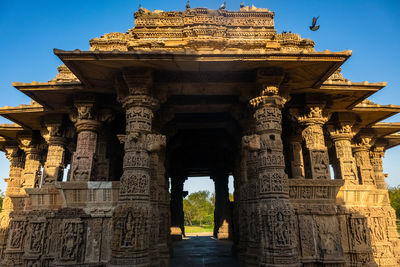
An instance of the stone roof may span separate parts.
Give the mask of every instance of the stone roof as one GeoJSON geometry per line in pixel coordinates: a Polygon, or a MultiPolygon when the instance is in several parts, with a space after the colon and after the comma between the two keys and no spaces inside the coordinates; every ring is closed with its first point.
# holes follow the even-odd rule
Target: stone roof
{"type": "Polygon", "coordinates": [[[309,39],[303,39],[298,34],[292,33],[277,34],[274,25],[274,13],[267,9],[246,6],[237,11],[229,11],[224,9],[212,10],[205,8],[189,8],[184,11],[170,11],[166,12],[159,10],[150,11],[142,8],[135,13],[135,26],[126,33],[109,33],[97,38],[90,40],[91,50],[101,50],[108,51],[117,50],[121,51],[142,50],[157,50],[172,51],[187,50],[204,51],[211,50],[215,51],[246,52],[254,50],[259,52],[268,51],[314,51],[314,42],[309,39]]]}

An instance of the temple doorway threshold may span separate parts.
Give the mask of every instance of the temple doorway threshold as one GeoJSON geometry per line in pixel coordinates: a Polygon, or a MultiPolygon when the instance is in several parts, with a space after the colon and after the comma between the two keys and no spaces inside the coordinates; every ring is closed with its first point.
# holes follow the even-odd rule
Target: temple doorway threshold
{"type": "Polygon", "coordinates": [[[218,240],[211,235],[205,236],[204,233],[192,234],[185,237],[180,241],[173,243],[173,255],[171,259],[171,267],[182,267],[186,266],[195,267],[211,267],[215,266],[222,267],[234,267],[239,266],[239,264],[232,254],[232,248],[233,242],[229,241],[218,240]]]}

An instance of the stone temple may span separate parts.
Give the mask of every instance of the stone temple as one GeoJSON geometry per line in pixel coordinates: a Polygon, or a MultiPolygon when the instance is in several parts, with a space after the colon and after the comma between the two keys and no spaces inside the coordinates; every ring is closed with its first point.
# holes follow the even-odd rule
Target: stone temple
{"type": "Polygon", "coordinates": [[[267,9],[244,6],[239,11],[213,10],[187,7],[185,11],[150,11],[141,7],[135,14],[135,26],[124,33],[109,33],[90,41],[90,51],[53,51],[63,62],[56,77],[48,82],[13,83],[14,87],[33,99],[32,104],[0,108],[0,115],[16,123],[0,125],[1,147],[10,162],[7,192],[0,218],[0,266],[168,266],[173,253],[172,242],[179,242],[184,232],[182,203],[183,183],[188,176],[209,176],[214,180],[216,190],[215,237],[234,241],[232,252],[243,266],[400,266],[400,240],[396,230],[395,213],[389,203],[382,162],[385,151],[400,144],[400,124],[379,122],[400,111],[400,106],[375,104],[365,98],[385,87],[386,83],[352,82],[342,77],[340,67],[351,55],[351,51],[315,51],[313,41],[292,33],[277,33],[274,27],[274,13],[267,9]],[[228,175],[234,176],[234,203],[228,202],[228,175]]]}

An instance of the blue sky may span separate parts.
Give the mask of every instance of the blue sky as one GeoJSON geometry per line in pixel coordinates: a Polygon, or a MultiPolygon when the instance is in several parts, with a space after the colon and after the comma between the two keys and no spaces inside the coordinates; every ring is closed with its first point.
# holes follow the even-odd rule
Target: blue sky
{"type": "MultiPolygon", "coordinates": [[[[176,1],[123,1],[113,0],[47,1],[43,0],[31,1],[0,0],[0,106],[14,106],[28,103],[30,99],[11,86],[11,82],[49,81],[57,74],[56,67],[62,63],[52,52],[53,48],[72,50],[78,48],[82,50],[89,50],[89,39],[111,32],[124,32],[134,25],[133,12],[137,10],[139,4],[148,9],[181,10],[185,8],[186,0],[176,1]]],[[[342,0],[295,0],[291,1],[277,0],[244,2],[248,5],[267,8],[275,12],[275,25],[278,32],[287,31],[298,33],[304,38],[313,39],[316,44],[315,48],[320,51],[328,49],[332,51],[353,50],[353,55],[342,68],[343,75],[353,81],[388,82],[388,86],[374,95],[370,99],[381,104],[400,104],[400,74],[398,69],[400,41],[399,29],[400,25],[399,11],[400,1],[342,0]],[[308,29],[313,16],[319,16],[320,31],[312,32],[308,29]]],[[[384,169],[389,175],[387,182],[393,186],[400,185],[400,148],[395,148],[388,151],[384,163],[384,169]]],[[[222,2],[191,0],[191,6],[217,9],[222,2]]],[[[8,177],[8,162],[1,152],[0,159],[0,177],[8,177]]],[[[227,9],[238,10],[241,1],[227,1],[227,9]]],[[[400,121],[400,116],[396,115],[388,121],[400,121]]],[[[5,190],[5,183],[0,180],[0,189],[5,190]]],[[[0,123],[6,123],[5,119],[0,119],[0,123]]]]}

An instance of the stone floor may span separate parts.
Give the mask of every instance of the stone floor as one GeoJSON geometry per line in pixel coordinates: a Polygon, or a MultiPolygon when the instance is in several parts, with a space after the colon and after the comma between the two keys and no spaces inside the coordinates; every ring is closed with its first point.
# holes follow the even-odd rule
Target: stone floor
{"type": "Polygon", "coordinates": [[[173,246],[174,252],[171,262],[171,267],[211,267],[215,266],[222,267],[228,266],[233,267],[239,266],[236,259],[232,257],[231,247],[232,249],[232,242],[216,240],[211,236],[188,236],[181,241],[176,242],[173,246]]]}

